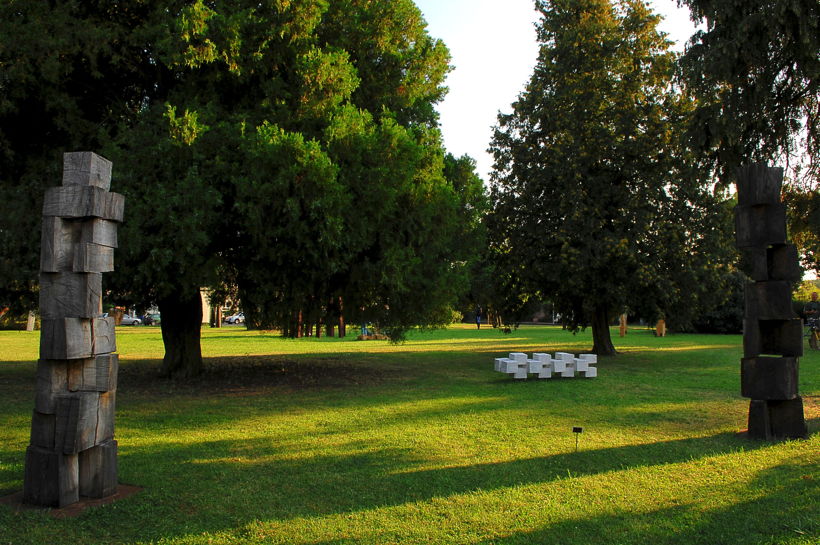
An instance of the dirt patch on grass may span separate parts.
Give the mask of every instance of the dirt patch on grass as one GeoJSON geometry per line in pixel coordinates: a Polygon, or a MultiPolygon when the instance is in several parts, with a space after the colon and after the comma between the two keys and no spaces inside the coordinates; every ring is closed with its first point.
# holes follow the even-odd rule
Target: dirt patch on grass
{"type": "Polygon", "coordinates": [[[291,359],[272,356],[231,357],[205,358],[203,375],[189,379],[163,379],[158,377],[161,364],[160,360],[121,361],[118,382],[119,391],[150,392],[172,390],[178,393],[220,393],[238,395],[250,395],[274,388],[301,389],[340,388],[355,386],[376,385],[405,376],[398,369],[373,362],[363,363],[340,357],[307,358],[291,359]]]}

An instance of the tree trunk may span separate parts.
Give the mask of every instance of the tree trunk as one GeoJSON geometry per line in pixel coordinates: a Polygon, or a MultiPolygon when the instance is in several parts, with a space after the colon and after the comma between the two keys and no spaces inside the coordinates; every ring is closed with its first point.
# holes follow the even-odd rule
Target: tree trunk
{"type": "Polygon", "coordinates": [[[175,294],[157,302],[162,317],[161,324],[162,337],[165,349],[165,354],[160,374],[164,377],[187,378],[199,375],[203,369],[200,341],[200,334],[202,319],[202,304],[199,290],[195,290],[188,294],[175,294]]]}
{"type": "Polygon", "coordinates": [[[593,344],[592,352],[600,356],[613,356],[617,353],[611,339],[609,324],[609,312],[606,305],[594,306],[592,317],[592,322],[593,344]]]}
{"type": "Polygon", "coordinates": [[[339,338],[342,338],[346,336],[346,330],[343,312],[343,298],[340,296],[338,299],[338,305],[339,317],[338,324],[339,338]]]}
{"type": "Polygon", "coordinates": [[[35,327],[35,321],[36,319],[34,311],[29,311],[28,313],[26,329],[27,332],[31,332],[34,331],[35,327]]]}

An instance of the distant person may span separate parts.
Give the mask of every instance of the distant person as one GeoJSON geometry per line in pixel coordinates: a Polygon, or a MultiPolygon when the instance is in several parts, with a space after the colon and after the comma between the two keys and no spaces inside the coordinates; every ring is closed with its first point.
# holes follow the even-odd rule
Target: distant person
{"type": "Polygon", "coordinates": [[[475,310],[476,321],[477,329],[480,329],[482,312],[482,308],[478,305],[475,310]]]}
{"type": "Polygon", "coordinates": [[[818,301],[818,293],[813,291],[811,295],[811,300],[804,306],[803,310],[807,323],[809,319],[817,319],[820,315],[820,301],[818,301]]]}
{"type": "Polygon", "coordinates": [[[809,347],[815,350],[819,349],[820,323],[820,304],[817,291],[811,294],[811,300],[804,306],[803,311],[806,323],[809,328],[809,347]]]}

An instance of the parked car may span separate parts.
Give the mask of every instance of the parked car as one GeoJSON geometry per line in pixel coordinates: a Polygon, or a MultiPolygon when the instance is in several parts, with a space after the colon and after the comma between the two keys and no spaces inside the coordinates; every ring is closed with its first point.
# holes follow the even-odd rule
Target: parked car
{"type": "Polygon", "coordinates": [[[139,325],[143,322],[139,318],[127,314],[123,314],[120,325],[139,325]]]}
{"type": "Polygon", "coordinates": [[[240,324],[245,322],[244,312],[240,312],[225,318],[225,322],[229,324],[240,324]]]}

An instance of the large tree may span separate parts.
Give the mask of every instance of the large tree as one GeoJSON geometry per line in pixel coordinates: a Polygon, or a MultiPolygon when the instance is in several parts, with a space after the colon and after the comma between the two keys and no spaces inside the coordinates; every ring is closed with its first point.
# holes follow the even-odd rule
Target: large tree
{"type": "Polygon", "coordinates": [[[704,188],[704,174],[679,143],[679,135],[692,104],[671,86],[675,58],[668,42],[656,27],[659,19],[641,1],[573,0],[536,1],[541,17],[537,27],[540,52],[533,76],[508,115],[500,115],[491,146],[496,161],[491,195],[494,206],[490,227],[495,268],[505,271],[505,288],[519,296],[508,303],[550,299],[572,330],[591,324],[596,354],[615,354],[608,327],[612,318],[628,306],[659,314],[685,311],[700,291],[708,290],[716,273],[715,252],[725,245],[720,216],[713,213],[717,203],[704,188]]]}
{"type": "Polygon", "coordinates": [[[714,162],[725,182],[733,181],[735,169],[742,163],[754,160],[788,160],[800,162],[802,153],[809,168],[802,173],[815,181],[820,165],[820,4],[815,0],[749,0],[728,2],[721,0],[678,0],[691,8],[692,19],[706,26],[693,36],[681,61],[683,81],[698,95],[699,104],[690,126],[692,141],[703,154],[714,162]]]}
{"type": "Polygon", "coordinates": [[[20,233],[36,232],[38,202],[44,186],[56,184],[60,152],[79,148],[100,151],[114,161],[114,189],[126,195],[126,223],[122,225],[116,270],[108,284],[121,301],[159,304],[166,350],[163,372],[171,376],[199,373],[200,287],[238,292],[259,322],[279,326],[294,311],[325,312],[332,297],[362,295],[353,305],[378,309],[380,322],[399,333],[410,325],[440,323],[443,310],[454,297],[461,271],[449,249],[468,210],[443,171],[443,150],[432,105],[444,95],[443,78],[449,68],[447,48],[427,35],[422,15],[410,0],[281,1],[156,0],[138,3],[82,2],[5,2],[0,8],[1,139],[7,143],[0,178],[3,196],[25,196],[27,211],[0,218],[0,238],[10,249],[3,267],[17,283],[3,279],[5,292],[25,295],[35,288],[36,256],[18,242],[20,233]]]}

